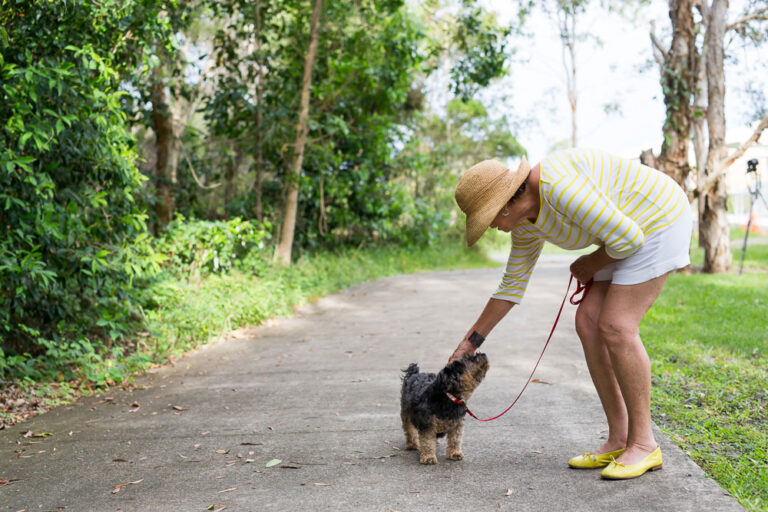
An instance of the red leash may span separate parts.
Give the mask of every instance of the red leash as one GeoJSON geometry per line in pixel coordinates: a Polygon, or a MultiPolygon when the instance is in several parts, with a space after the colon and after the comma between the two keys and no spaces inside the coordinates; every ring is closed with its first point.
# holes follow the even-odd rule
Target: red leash
{"type": "MultiPolygon", "coordinates": [[[[549,343],[557,325],[570,289],[571,284],[575,277],[571,274],[569,281],[567,290],[551,330],[533,370],[525,384],[515,399],[509,407],[499,414],[493,417],[485,419],[479,418],[467,408],[467,413],[475,419],[481,421],[485,422],[494,420],[500,417],[506,413],[514,406],[525,390],[530,382],[540,362],[549,343]]],[[[577,305],[583,301],[592,285],[593,281],[591,280],[585,284],[583,284],[577,280],[577,287],[570,299],[570,304],[577,305]],[[583,292],[583,295],[577,299],[577,295],[583,292]]],[[[461,405],[465,402],[449,393],[445,394],[455,403],[461,405]]]]}

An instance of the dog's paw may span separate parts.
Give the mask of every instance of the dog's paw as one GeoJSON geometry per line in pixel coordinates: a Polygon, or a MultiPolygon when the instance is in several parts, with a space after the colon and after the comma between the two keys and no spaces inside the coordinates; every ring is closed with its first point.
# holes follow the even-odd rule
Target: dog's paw
{"type": "Polygon", "coordinates": [[[422,455],[420,458],[420,463],[426,465],[433,465],[437,464],[437,460],[436,456],[432,455],[426,456],[422,455]]]}
{"type": "Polygon", "coordinates": [[[447,454],[447,458],[450,460],[458,461],[464,459],[464,454],[460,451],[455,451],[457,452],[449,453],[447,454]]]}
{"type": "Polygon", "coordinates": [[[406,443],[405,450],[418,450],[418,444],[411,443],[407,442],[409,443],[406,443]]]}

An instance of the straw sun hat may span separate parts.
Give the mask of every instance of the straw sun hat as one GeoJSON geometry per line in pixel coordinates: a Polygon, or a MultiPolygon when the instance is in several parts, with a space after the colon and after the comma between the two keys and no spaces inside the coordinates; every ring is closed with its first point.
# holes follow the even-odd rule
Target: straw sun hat
{"type": "Polygon", "coordinates": [[[521,184],[529,175],[530,167],[524,156],[516,171],[512,171],[503,164],[495,160],[485,160],[471,167],[461,177],[455,191],[455,200],[466,216],[466,237],[468,246],[472,246],[481,237],[495,217],[517,190],[521,184]]]}

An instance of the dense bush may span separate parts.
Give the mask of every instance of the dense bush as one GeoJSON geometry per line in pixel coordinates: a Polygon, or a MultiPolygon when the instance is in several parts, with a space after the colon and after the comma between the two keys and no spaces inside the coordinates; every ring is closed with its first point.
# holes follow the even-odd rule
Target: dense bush
{"type": "Polygon", "coordinates": [[[135,13],[134,3],[114,0],[59,2],[40,1],[15,2],[14,8],[0,10],[0,200],[0,300],[0,380],[20,374],[34,378],[52,375],[61,367],[92,359],[98,351],[111,350],[113,341],[122,339],[137,311],[131,292],[133,278],[152,268],[144,214],[133,199],[144,179],[134,165],[135,152],[120,104],[119,81],[114,57],[127,16],[135,13]]]}
{"type": "Polygon", "coordinates": [[[256,221],[245,221],[237,218],[226,221],[187,220],[180,216],[168,225],[161,237],[153,245],[163,259],[163,268],[171,273],[183,276],[196,276],[222,272],[230,270],[236,265],[257,274],[266,267],[265,243],[270,237],[270,224],[261,224],[256,221]]]}

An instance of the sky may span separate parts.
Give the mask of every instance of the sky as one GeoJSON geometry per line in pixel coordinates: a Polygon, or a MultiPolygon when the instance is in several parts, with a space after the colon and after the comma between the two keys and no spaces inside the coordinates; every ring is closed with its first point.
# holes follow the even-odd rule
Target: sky
{"type": "MultiPolygon", "coordinates": [[[[649,34],[651,21],[655,20],[657,34],[668,46],[670,27],[667,1],[654,0],[631,21],[595,6],[582,17],[579,30],[599,35],[602,45],[587,41],[577,47],[577,83],[578,97],[577,118],[580,146],[601,148],[621,156],[637,158],[641,150],[651,148],[658,154],[662,140],[661,130],[665,115],[658,66],[653,60],[649,34]],[[608,103],[619,105],[619,112],[606,113],[604,109],[608,103]]],[[[526,149],[531,162],[537,162],[558,143],[570,138],[571,128],[570,107],[566,96],[565,75],[557,26],[541,12],[534,12],[526,26],[533,35],[532,39],[520,39],[514,44],[518,49],[511,62],[509,76],[499,80],[483,93],[481,99],[491,113],[505,114],[515,119],[515,134],[526,149]]],[[[751,48],[743,48],[734,40],[726,53],[737,59],[726,63],[726,118],[727,142],[745,139],[751,132],[748,125],[751,105],[743,92],[745,81],[755,69],[755,65],[767,59],[751,48]]],[[[500,22],[510,24],[514,22],[511,1],[502,2],[485,0],[486,7],[498,13],[500,22]]],[[[743,0],[732,0],[728,19],[736,18],[743,0]]]]}

